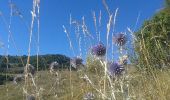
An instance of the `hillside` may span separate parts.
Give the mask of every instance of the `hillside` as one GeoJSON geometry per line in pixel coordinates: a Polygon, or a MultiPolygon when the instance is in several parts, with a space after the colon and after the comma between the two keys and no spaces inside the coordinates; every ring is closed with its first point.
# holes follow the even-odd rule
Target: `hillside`
{"type": "MultiPolygon", "coordinates": [[[[39,62],[38,65],[39,63],[38,68],[39,70],[43,70],[48,69],[49,64],[55,61],[57,61],[62,68],[66,68],[69,64],[70,62],[70,58],[64,55],[58,54],[49,54],[45,55],[39,55],[38,58],[39,58],[38,61],[39,62]]],[[[13,73],[20,73],[20,71],[22,72],[24,66],[26,65],[27,57],[26,55],[20,56],[10,56],[9,54],[8,59],[9,64],[8,67],[9,69],[6,71],[13,73]]],[[[7,68],[7,61],[6,57],[1,55],[0,58],[0,72],[5,72],[7,68]]],[[[35,55],[31,56],[30,57],[30,64],[34,66],[35,67],[37,67],[37,56],[33,56],[35,55]]]]}
{"type": "MultiPolygon", "coordinates": [[[[17,74],[22,74],[24,71],[24,67],[26,64],[27,58],[28,57],[24,55],[22,56],[8,56],[9,63],[8,64],[8,70],[7,67],[7,59],[6,57],[1,55],[0,58],[0,85],[4,84],[6,80],[7,81],[12,81],[14,76],[17,74]]],[[[58,54],[48,54],[46,55],[39,55],[39,61],[38,59],[39,63],[38,68],[39,72],[41,70],[48,70],[49,68],[49,66],[52,62],[57,61],[59,65],[60,68],[63,69],[67,69],[70,64],[70,58],[64,55],[58,54]]],[[[35,67],[37,67],[37,56],[30,56],[30,64],[34,66],[35,67]]]]}

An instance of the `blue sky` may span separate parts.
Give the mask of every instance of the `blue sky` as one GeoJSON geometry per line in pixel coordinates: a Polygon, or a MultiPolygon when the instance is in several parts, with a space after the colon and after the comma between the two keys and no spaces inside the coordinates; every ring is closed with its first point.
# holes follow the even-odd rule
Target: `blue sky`
{"type": "MultiPolygon", "coordinates": [[[[95,37],[95,28],[94,26],[92,12],[95,11],[98,17],[100,10],[102,13],[101,26],[101,38],[105,45],[106,41],[106,24],[108,20],[108,15],[103,5],[102,0],[41,0],[40,7],[40,54],[63,54],[69,56],[74,56],[72,52],[69,47],[68,39],[66,35],[63,30],[63,24],[69,30],[69,19],[71,14],[73,19],[81,21],[82,17],[84,16],[87,26],[92,35],[95,37]]],[[[116,8],[119,8],[118,14],[117,16],[115,29],[115,33],[127,31],[127,27],[134,29],[137,18],[140,12],[139,21],[136,30],[140,27],[144,20],[151,18],[153,15],[163,7],[163,0],[106,0],[108,5],[111,12],[115,12],[116,8]]],[[[18,16],[12,16],[11,23],[11,30],[13,38],[18,50],[16,50],[15,46],[10,38],[8,52],[12,55],[22,55],[27,54],[28,48],[29,37],[29,33],[28,29],[26,25],[30,26],[31,20],[32,0],[12,0],[23,16],[24,20],[23,20],[18,16]]],[[[10,10],[8,0],[0,0],[0,10],[3,14],[0,18],[0,42],[7,48],[8,44],[7,39],[8,41],[8,30],[5,24],[9,25],[10,14],[10,10]],[[4,17],[6,21],[3,21],[2,17],[4,17]]],[[[37,38],[37,20],[35,20],[35,26],[33,30],[34,35],[32,44],[31,49],[31,55],[36,54],[36,49],[37,47],[34,40],[37,38]]],[[[74,27],[72,26],[70,35],[76,54],[79,55],[78,46],[76,40],[74,30],[73,32],[74,27]]],[[[82,50],[83,52],[88,50],[85,45],[84,46],[82,42],[82,50]]],[[[5,50],[0,47],[0,54],[4,54],[5,50]]],[[[95,39],[92,43],[94,44],[97,43],[95,39]]]]}

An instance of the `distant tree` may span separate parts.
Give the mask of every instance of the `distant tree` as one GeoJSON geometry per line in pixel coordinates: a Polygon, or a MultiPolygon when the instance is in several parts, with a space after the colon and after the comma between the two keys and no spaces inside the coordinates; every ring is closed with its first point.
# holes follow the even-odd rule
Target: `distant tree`
{"type": "MultiPolygon", "coordinates": [[[[70,58],[63,55],[58,54],[54,55],[56,54],[53,54],[49,55],[39,55],[38,63],[38,67],[37,64],[37,56],[30,56],[30,62],[28,62],[36,68],[37,71],[37,69],[40,70],[45,70],[49,69],[49,64],[50,66],[51,62],[57,61],[59,64],[59,68],[63,68],[65,69],[69,67],[70,63],[70,58]]],[[[20,57],[18,56],[8,56],[8,65],[9,69],[11,66],[14,70],[16,67],[16,70],[19,66],[19,70],[20,68],[22,72],[23,68],[21,67],[24,67],[26,65],[27,61],[27,57],[28,56],[24,55],[20,57]],[[22,58],[23,64],[21,61],[22,58]]],[[[5,71],[7,67],[7,60],[5,56],[0,56],[0,71],[5,71]]]]}

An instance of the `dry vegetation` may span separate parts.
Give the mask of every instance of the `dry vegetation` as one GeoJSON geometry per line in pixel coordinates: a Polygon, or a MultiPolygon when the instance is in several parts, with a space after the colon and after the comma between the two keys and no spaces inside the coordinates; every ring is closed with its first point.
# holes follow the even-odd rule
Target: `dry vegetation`
{"type": "MultiPolygon", "coordinates": [[[[28,99],[29,94],[33,96],[38,100],[83,100],[81,99],[88,100],[170,100],[170,74],[169,65],[167,65],[167,68],[154,68],[153,63],[157,63],[149,58],[155,58],[150,56],[152,49],[149,53],[149,46],[153,44],[150,44],[147,48],[145,43],[149,44],[150,42],[144,37],[141,31],[142,36],[141,41],[135,42],[140,44],[140,46],[136,44],[138,48],[140,57],[140,61],[136,64],[132,65],[132,63],[128,65],[123,65],[125,69],[124,73],[117,76],[116,75],[117,74],[115,70],[113,71],[115,75],[116,76],[108,75],[108,64],[109,60],[108,56],[109,54],[108,50],[109,44],[109,36],[113,36],[112,32],[114,32],[114,27],[117,13],[119,9],[116,9],[115,13],[110,13],[110,12],[106,3],[105,0],[102,1],[108,13],[109,18],[107,23],[106,40],[106,46],[100,45],[95,47],[93,52],[92,57],[93,58],[87,57],[86,61],[85,68],[81,68],[75,71],[71,70],[58,70],[51,72],[49,70],[43,71],[37,71],[35,75],[30,75],[27,66],[25,68],[25,75],[24,80],[15,84],[13,82],[9,82],[4,85],[0,85],[0,100],[17,100],[28,99]],[[84,99],[87,93],[91,93],[91,99],[84,99]]],[[[39,15],[39,8],[40,0],[33,0],[32,21],[30,31],[30,39],[28,52],[27,65],[30,61],[30,56],[32,37],[33,33],[32,32],[35,14],[39,15]],[[38,13],[36,13],[36,8],[38,9],[38,13]]],[[[71,18],[70,25],[76,24],[75,28],[76,27],[82,28],[80,33],[84,36],[86,41],[92,41],[92,37],[87,28],[84,17],[83,16],[81,23],[79,23],[71,18]]],[[[118,49],[120,57],[127,54],[122,53],[127,50],[123,45],[127,41],[117,40],[118,49]]],[[[69,38],[70,33],[64,25],[63,27],[65,32],[69,40],[70,47],[73,53],[75,53],[73,49],[73,45],[70,36],[69,38]]],[[[78,45],[81,52],[81,44],[80,37],[78,37],[78,45]]],[[[94,23],[96,29],[96,17],[94,12],[94,23]]],[[[100,42],[100,34],[97,34],[98,42],[100,42]]],[[[130,30],[129,28],[130,34],[135,34],[130,30]]],[[[161,45],[157,41],[155,45],[161,45]]],[[[90,47],[94,48],[90,43],[90,47]]],[[[39,59],[37,55],[37,63],[39,59]]],[[[168,62],[164,61],[165,65],[168,62]]],[[[99,17],[99,24],[100,22],[100,16],[99,17]]],[[[37,46],[38,50],[39,48],[38,44],[37,46]]],[[[37,51],[38,56],[39,51],[37,51]]]]}

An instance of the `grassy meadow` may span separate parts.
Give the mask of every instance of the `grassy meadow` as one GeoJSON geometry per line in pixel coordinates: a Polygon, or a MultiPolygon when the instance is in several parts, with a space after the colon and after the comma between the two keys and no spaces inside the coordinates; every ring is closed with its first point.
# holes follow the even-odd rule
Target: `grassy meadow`
{"type": "MultiPolygon", "coordinates": [[[[28,94],[32,94],[34,95],[36,94],[36,90],[38,90],[37,99],[38,100],[83,100],[83,97],[85,93],[91,92],[95,95],[95,99],[93,100],[103,100],[102,94],[97,91],[97,90],[101,90],[102,92],[103,87],[103,83],[102,76],[100,77],[97,75],[93,73],[84,73],[78,71],[76,72],[71,72],[67,70],[62,70],[64,71],[58,71],[56,75],[56,73],[51,73],[48,71],[39,71],[36,76],[35,79],[37,85],[38,83],[37,87],[33,86],[31,79],[27,85],[28,90],[28,94]],[[87,75],[87,76],[91,81],[92,83],[82,78],[83,76],[83,75],[87,75]],[[71,79],[70,78],[70,73],[71,75],[71,79]]],[[[128,82],[129,86],[129,90],[128,97],[131,100],[168,100],[170,97],[170,79],[169,81],[170,72],[169,70],[163,71],[158,71],[152,72],[155,74],[153,75],[148,75],[142,72],[140,72],[133,68],[131,68],[128,75],[129,79],[128,82]]],[[[5,85],[1,85],[0,88],[1,91],[0,96],[0,100],[20,100],[25,99],[25,93],[23,93],[24,81],[22,81],[17,84],[12,83],[14,82],[9,82],[5,85]]],[[[122,80],[115,80],[112,84],[114,90],[112,92],[112,90],[108,82],[106,86],[106,90],[108,98],[106,98],[104,99],[107,100],[112,100],[112,99],[108,97],[111,97],[111,93],[114,91],[116,99],[117,100],[124,100],[124,94],[121,89],[122,80]]]]}

